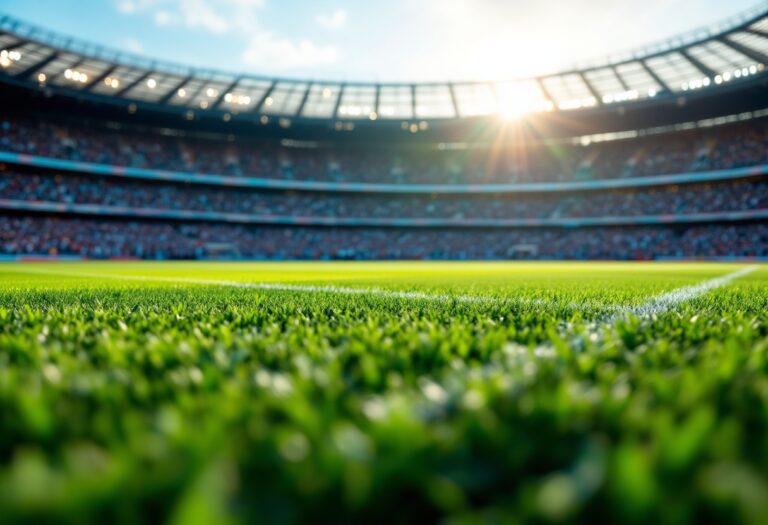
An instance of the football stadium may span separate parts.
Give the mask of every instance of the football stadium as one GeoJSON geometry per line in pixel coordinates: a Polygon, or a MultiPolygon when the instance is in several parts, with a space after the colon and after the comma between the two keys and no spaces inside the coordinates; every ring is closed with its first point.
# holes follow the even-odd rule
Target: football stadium
{"type": "MultiPolygon", "coordinates": [[[[0,16],[0,523],[494,523],[768,524],[768,125],[768,2],[625,52],[617,42],[602,41],[602,58],[512,79],[365,81],[208,67],[165,59],[167,49],[130,51],[47,26],[44,8],[9,9],[0,16]]],[[[154,9],[155,32],[173,49],[174,3],[148,1],[115,3],[130,23],[154,9]]],[[[189,28],[218,21],[190,17],[202,2],[178,2],[189,28]]],[[[327,32],[344,27],[347,13],[317,17],[327,32]]],[[[268,1],[221,2],[261,13],[268,1]]],[[[67,10],[86,18],[89,2],[67,10]]],[[[237,30],[222,23],[217,39],[237,30]]],[[[329,58],[304,40],[300,48],[329,58]]],[[[103,20],[105,34],[121,31],[103,20]]]]}

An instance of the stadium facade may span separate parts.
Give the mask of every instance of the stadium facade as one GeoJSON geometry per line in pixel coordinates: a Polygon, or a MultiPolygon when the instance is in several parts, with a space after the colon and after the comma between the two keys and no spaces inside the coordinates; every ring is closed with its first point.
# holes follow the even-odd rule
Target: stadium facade
{"type": "Polygon", "coordinates": [[[0,252],[4,257],[177,258],[534,258],[752,258],[768,256],[768,72],[768,11],[761,8],[648,48],[551,75],[503,82],[476,82],[383,84],[276,79],[183,67],[115,52],[40,29],[6,16],[0,18],[0,97],[5,101],[0,118],[0,252]]]}

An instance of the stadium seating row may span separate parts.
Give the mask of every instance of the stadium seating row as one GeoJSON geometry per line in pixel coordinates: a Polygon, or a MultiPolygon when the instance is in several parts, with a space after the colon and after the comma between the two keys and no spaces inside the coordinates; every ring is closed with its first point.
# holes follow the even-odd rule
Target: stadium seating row
{"type": "Polygon", "coordinates": [[[333,148],[321,147],[307,148],[285,147],[273,142],[256,142],[233,137],[186,137],[118,128],[98,129],[98,125],[78,126],[7,117],[0,124],[0,151],[12,152],[121,166],[284,180],[413,184],[452,184],[566,181],[640,177],[675,173],[698,172],[763,164],[768,163],[768,122],[762,120],[670,134],[652,135],[637,139],[598,143],[588,145],[530,143],[511,145],[497,151],[485,149],[459,150],[418,149],[399,147],[333,148]]]}
{"type": "Polygon", "coordinates": [[[768,210],[768,180],[757,180],[595,192],[518,195],[390,195],[245,190],[161,183],[150,183],[122,180],[106,180],[102,177],[22,173],[7,171],[0,181],[0,199],[73,204],[89,204],[143,209],[210,212],[284,216],[413,219],[439,218],[446,219],[525,219],[680,215],[721,212],[768,210]]]}
{"type": "Polygon", "coordinates": [[[429,230],[408,229],[273,227],[254,227],[230,225],[97,220],[86,220],[70,218],[21,217],[5,216],[0,221],[0,255],[75,255],[94,258],[129,257],[158,259],[179,258],[239,257],[279,259],[611,259],[637,260],[660,258],[709,257],[768,257],[768,224],[695,226],[686,228],[656,227],[511,230],[482,231],[453,229],[429,230]]]}

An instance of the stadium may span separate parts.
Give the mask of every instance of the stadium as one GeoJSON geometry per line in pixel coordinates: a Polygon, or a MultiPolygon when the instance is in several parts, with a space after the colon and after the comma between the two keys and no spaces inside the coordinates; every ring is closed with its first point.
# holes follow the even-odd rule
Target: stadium
{"type": "Polygon", "coordinates": [[[717,23],[639,48],[543,75],[489,81],[369,82],[304,79],[195,67],[113,49],[1,13],[0,19],[0,522],[351,523],[765,523],[768,519],[768,367],[768,292],[768,105],[768,6],[764,3],[717,23]]]}
{"type": "Polygon", "coordinates": [[[425,259],[629,259],[759,257],[768,255],[766,226],[765,79],[768,21],[762,12],[743,15],[707,37],[685,36],[612,62],[550,76],[504,83],[434,84],[340,84],[281,80],[190,69],[115,54],[5,17],[2,21],[2,98],[15,103],[4,111],[0,158],[4,171],[0,200],[3,216],[3,254],[12,257],[67,256],[88,258],[425,259]]]}

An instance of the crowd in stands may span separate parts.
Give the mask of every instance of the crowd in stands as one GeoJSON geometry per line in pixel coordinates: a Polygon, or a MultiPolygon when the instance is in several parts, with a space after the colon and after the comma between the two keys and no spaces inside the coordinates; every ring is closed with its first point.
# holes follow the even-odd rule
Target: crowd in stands
{"type": "Polygon", "coordinates": [[[554,229],[467,230],[381,229],[344,229],[293,227],[252,227],[229,225],[85,220],[66,218],[0,216],[0,254],[21,255],[74,255],[94,258],[135,257],[158,259],[176,258],[233,257],[284,259],[616,259],[633,260],[659,258],[768,256],[768,224],[695,226],[681,230],[665,227],[554,229]]]}
{"type": "Polygon", "coordinates": [[[285,216],[373,218],[500,219],[567,218],[684,214],[768,209],[768,180],[755,180],[593,192],[565,193],[481,195],[378,194],[372,193],[353,194],[235,189],[197,185],[146,182],[112,179],[102,176],[48,175],[7,172],[0,179],[0,199],[98,205],[147,209],[178,210],[285,216]]]}
{"type": "Polygon", "coordinates": [[[307,148],[283,147],[277,143],[234,137],[173,136],[168,132],[109,128],[96,125],[74,125],[44,123],[31,118],[0,118],[0,150],[57,158],[139,168],[149,168],[185,172],[296,180],[342,182],[455,184],[462,183],[500,183],[560,181],[635,177],[751,166],[768,162],[768,121],[760,120],[690,131],[653,135],[635,139],[580,145],[530,143],[510,145],[496,150],[480,149],[440,151],[434,148],[393,147],[381,148],[323,147],[307,148]]]}
{"type": "MultiPolygon", "coordinates": [[[[355,149],[348,147],[288,148],[275,143],[223,138],[176,136],[166,133],[106,127],[41,123],[35,119],[0,118],[0,150],[111,165],[201,173],[313,181],[442,184],[535,182],[637,177],[758,165],[768,162],[768,120],[586,146],[531,144],[492,152],[486,150],[443,151],[398,147],[355,149]]],[[[454,228],[329,228],[306,226],[242,226],[218,223],[80,219],[69,216],[38,216],[0,211],[0,255],[71,255],[96,258],[134,257],[155,259],[229,257],[284,259],[634,259],[701,257],[768,257],[768,224],[753,223],[647,227],[466,229],[454,228]]],[[[676,215],[768,209],[768,179],[759,176],[738,181],[562,193],[460,194],[402,194],[276,191],[154,181],[36,170],[0,165],[0,199],[179,211],[216,212],[274,216],[397,219],[529,219],[676,215]]]]}

